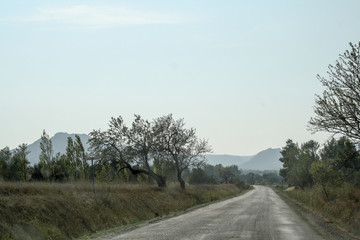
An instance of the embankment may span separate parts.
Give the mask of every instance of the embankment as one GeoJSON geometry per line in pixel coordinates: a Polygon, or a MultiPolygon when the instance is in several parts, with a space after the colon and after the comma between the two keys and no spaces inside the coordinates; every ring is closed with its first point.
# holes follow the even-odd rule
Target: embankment
{"type": "Polygon", "coordinates": [[[185,192],[177,186],[173,186],[163,189],[147,185],[135,185],[117,184],[97,185],[96,190],[96,197],[92,192],[92,186],[88,183],[67,183],[63,184],[49,183],[0,183],[0,233],[1,239],[69,239],[93,233],[102,230],[163,216],[184,210],[197,205],[236,195],[243,191],[234,185],[210,185],[188,186],[185,192]]]}
{"type": "Polygon", "coordinates": [[[281,195],[291,200],[304,210],[302,210],[303,212],[310,211],[318,217],[320,221],[318,221],[322,227],[327,229],[328,232],[332,232],[336,235],[341,235],[336,239],[360,239],[360,189],[349,185],[345,185],[340,188],[332,188],[328,189],[328,199],[321,188],[317,186],[313,188],[303,189],[305,190],[298,189],[291,191],[284,192],[280,190],[276,191],[281,195]],[[344,236],[349,233],[349,237],[344,236]]]}

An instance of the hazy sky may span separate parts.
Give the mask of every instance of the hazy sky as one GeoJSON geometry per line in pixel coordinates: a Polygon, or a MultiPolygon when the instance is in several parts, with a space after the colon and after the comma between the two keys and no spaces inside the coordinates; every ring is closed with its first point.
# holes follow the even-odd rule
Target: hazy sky
{"type": "Polygon", "coordinates": [[[306,130],[307,122],[313,114],[315,94],[322,94],[323,88],[315,76],[319,74],[326,76],[327,67],[338,59],[338,55],[349,48],[348,42],[360,42],[360,1],[313,1],[256,1],[252,0],[224,1],[168,1],[81,1],[77,0],[55,1],[0,1],[0,148],[7,146],[13,148],[22,143],[30,144],[41,136],[43,128],[51,136],[57,132],[88,133],[94,129],[106,129],[110,117],[121,115],[130,124],[135,113],[149,120],[170,113],[176,118],[184,118],[187,126],[196,128],[199,137],[208,139],[215,153],[222,154],[251,155],[270,147],[283,147],[288,137],[300,143],[312,139],[322,142],[327,139],[327,134],[312,134],[306,130]]]}

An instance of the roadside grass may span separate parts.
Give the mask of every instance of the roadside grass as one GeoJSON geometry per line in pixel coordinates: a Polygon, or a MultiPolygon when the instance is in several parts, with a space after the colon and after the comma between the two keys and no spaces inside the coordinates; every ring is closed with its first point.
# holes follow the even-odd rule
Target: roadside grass
{"type": "Polygon", "coordinates": [[[181,190],[176,184],[163,189],[151,185],[129,184],[97,184],[95,197],[92,191],[92,185],[87,182],[77,183],[0,183],[0,239],[69,239],[92,234],[99,231],[141,222],[179,212],[197,205],[236,195],[245,190],[231,184],[217,185],[188,185],[186,191],[181,190]]]}
{"type": "Polygon", "coordinates": [[[317,186],[303,190],[299,189],[293,191],[283,192],[289,197],[303,204],[322,216],[328,221],[334,223],[340,227],[357,236],[360,237],[360,189],[350,185],[345,184],[344,186],[337,188],[329,188],[328,191],[329,199],[327,199],[322,189],[318,186],[317,186]]]}

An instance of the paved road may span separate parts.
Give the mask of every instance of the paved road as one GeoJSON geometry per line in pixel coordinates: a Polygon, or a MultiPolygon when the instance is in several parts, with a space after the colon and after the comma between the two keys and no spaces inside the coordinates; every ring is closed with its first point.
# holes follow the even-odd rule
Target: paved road
{"type": "Polygon", "coordinates": [[[300,217],[270,188],[262,186],[255,186],[255,190],[249,192],[240,196],[200,208],[185,214],[154,223],[148,224],[131,231],[124,232],[116,236],[108,236],[102,239],[185,239],[275,239],[273,240],[307,239],[312,240],[323,239],[300,217]]]}

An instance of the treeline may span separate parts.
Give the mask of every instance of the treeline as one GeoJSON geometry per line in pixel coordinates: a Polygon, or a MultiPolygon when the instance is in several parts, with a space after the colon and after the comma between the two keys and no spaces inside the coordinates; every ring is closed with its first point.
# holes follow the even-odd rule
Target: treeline
{"type": "Polygon", "coordinates": [[[7,181],[56,181],[75,180],[73,181],[88,179],[90,172],[90,168],[86,160],[87,155],[79,136],[77,134],[74,141],[70,136],[67,140],[66,154],[54,153],[51,139],[44,130],[42,135],[40,144],[41,152],[39,156],[39,162],[33,166],[29,166],[30,162],[28,161],[27,156],[30,153],[27,148],[27,144],[22,144],[12,151],[7,146],[0,151],[0,179],[7,181]]]}
{"type": "Polygon", "coordinates": [[[251,185],[255,184],[268,185],[277,185],[281,183],[282,177],[278,175],[277,171],[247,171],[245,172],[239,169],[237,165],[226,166],[222,166],[221,164],[214,165],[206,165],[201,168],[196,168],[192,170],[188,177],[188,182],[191,184],[225,184],[229,183],[240,184],[246,184],[251,185]]]}
{"type": "Polygon", "coordinates": [[[284,147],[282,148],[280,161],[283,162],[284,168],[280,169],[280,174],[289,185],[303,189],[306,187],[313,187],[315,184],[320,185],[327,199],[329,196],[329,188],[340,187],[347,183],[360,188],[360,153],[357,149],[355,144],[346,137],[342,137],[337,140],[333,138],[331,141],[327,142],[321,150],[319,150],[320,144],[312,140],[302,144],[300,146],[289,139],[284,147]]]}
{"type": "Polygon", "coordinates": [[[192,184],[220,184],[235,183],[239,185],[252,184],[279,184],[281,180],[280,176],[274,172],[243,172],[236,165],[224,167],[220,164],[214,166],[206,164],[205,154],[211,150],[206,140],[201,140],[196,137],[194,128],[186,129],[183,119],[175,120],[169,115],[158,118],[150,122],[136,115],[131,127],[125,126],[122,117],[112,118],[109,124],[109,129],[105,131],[95,130],[90,133],[91,138],[89,139],[90,151],[86,152],[79,136],[75,135],[75,140],[68,136],[65,154],[54,154],[52,142],[49,136],[44,129],[40,143],[41,152],[38,163],[30,167],[27,158],[28,151],[25,143],[21,145],[13,151],[6,147],[0,151],[0,178],[6,181],[81,181],[92,179],[93,173],[97,182],[149,183],[156,183],[161,187],[166,186],[166,182],[179,182],[181,187],[185,189],[185,182],[192,184]],[[93,170],[89,163],[91,159],[95,160],[93,170]]]}
{"type": "Polygon", "coordinates": [[[211,148],[206,140],[199,139],[194,128],[186,128],[183,119],[174,120],[171,114],[150,121],[142,119],[139,115],[136,115],[131,127],[126,126],[121,116],[111,119],[109,123],[109,129],[105,131],[95,130],[90,133],[90,152],[86,153],[80,138],[76,135],[75,140],[68,138],[65,154],[54,154],[51,140],[44,130],[40,144],[41,152],[38,165],[30,166],[27,157],[28,152],[26,144],[21,145],[13,151],[6,147],[0,151],[0,175],[4,180],[17,181],[66,181],[71,180],[75,181],[89,179],[93,173],[88,160],[95,159],[94,173],[99,181],[144,182],[156,182],[158,186],[162,187],[166,186],[167,178],[178,181],[181,187],[185,189],[185,181],[184,176],[189,169],[201,167],[205,162],[205,153],[210,152],[211,148]]]}

